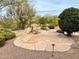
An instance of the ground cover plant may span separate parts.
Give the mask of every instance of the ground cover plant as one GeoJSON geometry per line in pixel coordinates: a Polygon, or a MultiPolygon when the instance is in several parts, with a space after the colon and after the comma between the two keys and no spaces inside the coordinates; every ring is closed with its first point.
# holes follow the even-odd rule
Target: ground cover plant
{"type": "Polygon", "coordinates": [[[16,37],[16,34],[9,29],[4,28],[0,28],[0,46],[4,45],[5,41],[13,38],[16,37]]]}

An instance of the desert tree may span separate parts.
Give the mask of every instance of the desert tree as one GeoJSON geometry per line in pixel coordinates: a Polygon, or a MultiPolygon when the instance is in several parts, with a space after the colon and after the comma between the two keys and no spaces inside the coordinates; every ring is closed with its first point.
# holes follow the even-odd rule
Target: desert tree
{"type": "Polygon", "coordinates": [[[31,25],[32,17],[36,16],[35,15],[35,11],[33,7],[33,6],[30,5],[27,0],[16,0],[15,3],[9,6],[8,5],[7,12],[8,17],[9,16],[13,16],[11,17],[19,19],[20,25],[20,29],[24,29],[26,25],[26,21],[28,26],[29,25],[30,26],[31,25]]]}

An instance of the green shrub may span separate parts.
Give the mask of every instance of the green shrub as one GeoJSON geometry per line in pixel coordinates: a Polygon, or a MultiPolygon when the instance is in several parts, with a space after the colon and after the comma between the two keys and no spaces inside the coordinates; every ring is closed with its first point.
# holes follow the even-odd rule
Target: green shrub
{"type": "Polygon", "coordinates": [[[16,36],[15,33],[8,29],[4,28],[0,28],[0,47],[4,45],[6,40],[8,40],[14,38],[16,36]]]}
{"type": "Polygon", "coordinates": [[[2,37],[3,35],[6,40],[14,38],[16,36],[15,33],[10,30],[5,28],[1,28],[0,31],[0,35],[1,33],[2,37]]]}
{"type": "Polygon", "coordinates": [[[38,23],[43,27],[44,26],[51,28],[49,29],[54,29],[54,27],[58,25],[58,20],[60,19],[56,16],[41,16],[43,17],[39,17],[38,23]]]}
{"type": "Polygon", "coordinates": [[[5,43],[5,39],[3,35],[0,35],[0,47],[2,47],[5,43]]]}
{"type": "Polygon", "coordinates": [[[11,39],[15,37],[15,33],[11,32],[8,32],[4,33],[4,35],[6,40],[11,39]]]}
{"type": "Polygon", "coordinates": [[[43,16],[44,17],[40,17],[39,20],[40,26],[46,26],[48,23],[47,17],[43,16]]]}
{"type": "Polygon", "coordinates": [[[13,30],[17,30],[19,26],[19,21],[17,20],[6,18],[2,19],[0,21],[0,26],[2,26],[4,28],[12,29],[13,30]]]}
{"type": "Polygon", "coordinates": [[[67,35],[70,36],[71,36],[72,33],[75,32],[79,31],[79,9],[75,8],[67,8],[69,9],[65,9],[59,16],[60,20],[59,21],[59,26],[62,31],[67,32],[67,35]]]}
{"type": "Polygon", "coordinates": [[[60,19],[56,16],[49,16],[48,19],[48,23],[49,27],[54,27],[58,25],[58,20],[60,19]]]}

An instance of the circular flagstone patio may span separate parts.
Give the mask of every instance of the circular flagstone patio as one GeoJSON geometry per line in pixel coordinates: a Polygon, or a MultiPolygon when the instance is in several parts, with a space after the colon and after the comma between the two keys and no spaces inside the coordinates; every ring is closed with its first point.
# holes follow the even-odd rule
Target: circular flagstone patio
{"type": "Polygon", "coordinates": [[[57,32],[53,30],[54,31],[43,31],[39,34],[35,35],[31,34],[25,34],[20,37],[17,37],[15,41],[14,42],[15,45],[19,47],[20,47],[31,50],[44,51],[52,51],[53,49],[53,48],[52,44],[56,45],[54,46],[54,50],[57,51],[61,52],[68,51],[71,47],[71,46],[74,42],[72,38],[64,36],[63,34],[57,33],[57,32]]]}

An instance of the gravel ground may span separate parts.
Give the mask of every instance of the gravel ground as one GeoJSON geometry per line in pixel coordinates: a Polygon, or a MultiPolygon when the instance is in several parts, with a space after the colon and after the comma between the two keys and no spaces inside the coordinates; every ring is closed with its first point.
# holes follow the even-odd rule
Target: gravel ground
{"type": "Polygon", "coordinates": [[[65,52],[61,53],[59,52],[55,52],[53,58],[52,56],[52,52],[46,51],[37,51],[29,50],[21,48],[14,46],[13,41],[15,40],[14,39],[7,41],[5,45],[4,46],[0,48],[0,59],[79,59],[79,49],[73,49],[73,53],[71,49],[69,52],[65,52]]]}
{"type": "MultiPolygon", "coordinates": [[[[54,56],[52,57],[52,52],[49,52],[49,51],[33,51],[33,50],[27,50],[27,49],[23,49],[23,48],[17,47],[14,45],[14,43],[13,43],[15,39],[9,40],[6,43],[3,47],[0,48],[0,59],[79,59],[79,49],[74,48],[74,49],[69,50],[68,52],[54,52],[54,56]]],[[[20,33],[18,32],[17,36],[23,33],[23,31],[20,31],[20,33]],[[22,32],[22,33],[21,32],[22,32]]]]}
{"type": "Polygon", "coordinates": [[[27,49],[41,51],[52,51],[52,44],[55,44],[54,50],[56,51],[60,51],[58,52],[62,51],[60,52],[67,51],[71,48],[71,46],[74,42],[74,40],[71,40],[74,38],[65,36],[63,34],[59,33],[57,33],[55,29],[53,29],[48,31],[40,30],[40,33],[36,35],[32,34],[28,34],[25,32],[19,36],[15,39],[14,44],[19,47],[21,47],[27,49]]]}

